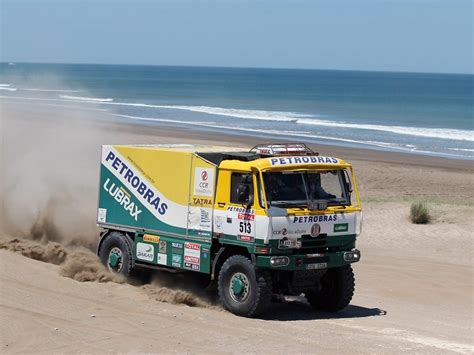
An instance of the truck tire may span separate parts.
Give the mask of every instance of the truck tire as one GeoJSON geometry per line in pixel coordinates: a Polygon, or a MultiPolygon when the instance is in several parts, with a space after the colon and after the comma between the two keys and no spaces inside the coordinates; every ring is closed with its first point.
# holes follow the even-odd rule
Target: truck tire
{"type": "Polygon", "coordinates": [[[99,257],[102,263],[107,267],[110,272],[117,273],[126,276],[126,277],[131,276],[134,266],[133,259],[133,250],[132,243],[128,236],[119,232],[115,231],[110,233],[102,243],[99,252],[99,257]]]}
{"type": "Polygon", "coordinates": [[[330,312],[336,312],[345,308],[350,302],[354,293],[355,283],[354,273],[350,264],[342,267],[329,269],[325,275],[321,279],[321,289],[318,291],[310,290],[305,293],[306,298],[313,308],[319,310],[330,312]]]}
{"type": "Polygon", "coordinates": [[[218,289],[219,297],[225,308],[236,315],[247,317],[253,317],[263,313],[270,304],[271,300],[272,290],[271,278],[268,271],[257,269],[248,258],[242,255],[233,255],[226,260],[220,270],[218,278],[218,289]]]}

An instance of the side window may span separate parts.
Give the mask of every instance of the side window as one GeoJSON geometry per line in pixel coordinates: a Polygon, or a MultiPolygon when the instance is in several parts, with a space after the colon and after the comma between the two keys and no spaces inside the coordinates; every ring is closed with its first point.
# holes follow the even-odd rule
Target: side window
{"type": "Polygon", "coordinates": [[[242,192],[243,190],[248,192],[248,195],[252,195],[253,191],[252,174],[248,173],[232,173],[231,178],[231,183],[230,202],[236,204],[242,204],[242,192]]]}

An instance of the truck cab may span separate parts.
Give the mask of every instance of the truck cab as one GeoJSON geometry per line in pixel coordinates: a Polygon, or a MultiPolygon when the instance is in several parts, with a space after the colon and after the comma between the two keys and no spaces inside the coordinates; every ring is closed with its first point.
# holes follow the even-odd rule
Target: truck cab
{"type": "Polygon", "coordinates": [[[356,248],[356,239],[361,231],[362,215],[355,174],[351,165],[338,158],[318,155],[302,143],[285,144],[260,144],[247,151],[216,148],[194,147],[190,149],[159,147],[140,152],[140,148],[103,150],[103,165],[101,172],[101,182],[106,182],[109,171],[116,175],[123,167],[115,160],[127,161],[127,170],[134,165],[141,174],[140,182],[147,180],[160,189],[145,192],[133,187],[133,179],[120,179],[115,184],[137,209],[154,211],[152,217],[144,214],[133,220],[119,211],[122,217],[117,216],[117,198],[110,202],[110,179],[108,196],[102,189],[99,195],[98,223],[104,230],[99,241],[98,254],[109,270],[127,275],[145,268],[167,269],[186,272],[197,272],[217,285],[220,299],[225,308],[238,315],[251,317],[263,313],[269,306],[272,294],[297,295],[303,294],[314,308],[327,311],[339,311],[348,305],[354,292],[354,275],[350,264],[360,260],[360,253],[356,248]],[[168,171],[166,155],[172,158],[175,152],[175,167],[182,165],[183,176],[169,180],[181,193],[167,193],[167,175],[159,170],[168,171]],[[146,194],[161,197],[155,210],[141,201],[146,194]],[[149,154],[147,159],[139,159],[140,154],[149,154]],[[153,184],[156,180],[164,181],[162,185],[153,184]]]}

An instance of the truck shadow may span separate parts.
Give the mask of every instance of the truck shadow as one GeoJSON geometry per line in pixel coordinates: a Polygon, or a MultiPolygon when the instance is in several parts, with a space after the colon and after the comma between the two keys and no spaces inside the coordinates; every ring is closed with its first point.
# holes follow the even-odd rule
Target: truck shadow
{"type": "Polygon", "coordinates": [[[350,305],[342,311],[335,313],[331,313],[315,310],[305,301],[303,297],[296,298],[298,299],[275,302],[273,303],[261,319],[266,320],[291,321],[306,320],[315,320],[355,318],[359,318],[379,316],[384,316],[388,313],[386,311],[378,308],[370,308],[354,305],[350,305]]]}

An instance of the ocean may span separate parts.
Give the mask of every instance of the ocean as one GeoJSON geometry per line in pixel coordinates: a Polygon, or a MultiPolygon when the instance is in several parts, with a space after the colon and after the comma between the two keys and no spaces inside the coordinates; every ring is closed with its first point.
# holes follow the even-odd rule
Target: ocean
{"type": "Polygon", "coordinates": [[[264,141],[279,139],[427,155],[463,159],[474,159],[474,142],[473,75],[372,72],[356,71],[192,67],[115,65],[94,65],[2,63],[0,67],[0,103],[10,101],[30,105],[35,102],[42,105],[67,106],[98,110],[111,115],[117,120],[177,127],[185,127],[200,130],[262,137],[264,141]]]}

